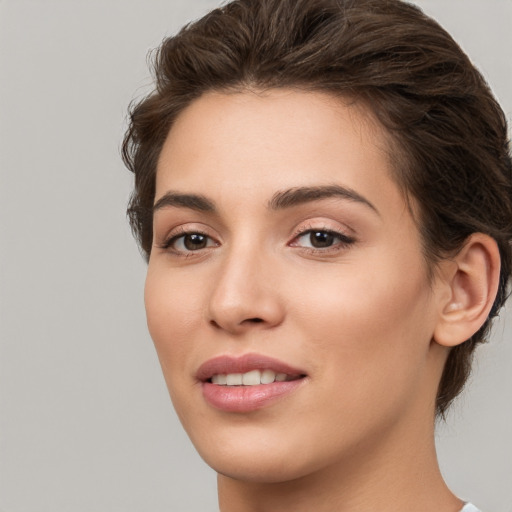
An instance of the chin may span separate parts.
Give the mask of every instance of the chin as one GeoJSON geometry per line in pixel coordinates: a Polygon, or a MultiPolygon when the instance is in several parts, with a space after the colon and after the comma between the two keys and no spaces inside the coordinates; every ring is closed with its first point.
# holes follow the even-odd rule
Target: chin
{"type": "MultiPolygon", "coordinates": [[[[276,429],[244,425],[229,426],[223,432],[211,430],[205,435],[204,431],[188,432],[199,454],[208,465],[218,473],[235,480],[256,483],[282,483],[297,480],[319,471],[333,463],[331,447],[315,442],[304,442],[304,433],[299,428],[294,432],[290,425],[276,429]]],[[[342,447],[337,453],[340,458],[340,451],[344,451],[342,447]]]]}
{"type": "Polygon", "coordinates": [[[307,467],[312,465],[307,462],[310,458],[303,448],[303,443],[295,436],[290,436],[290,428],[278,429],[247,424],[246,422],[235,420],[235,424],[225,425],[221,428],[213,422],[208,429],[202,428],[186,429],[198,453],[208,465],[218,473],[237,480],[252,482],[267,483],[282,482],[297,479],[308,473],[307,467]]]}
{"type": "Polygon", "coordinates": [[[228,460],[218,457],[203,458],[207,464],[219,474],[230,478],[236,480],[255,483],[280,483],[287,482],[299,479],[305,476],[311,472],[311,468],[299,463],[292,457],[284,457],[280,455],[267,454],[256,458],[249,458],[240,453],[239,455],[228,460]]]}

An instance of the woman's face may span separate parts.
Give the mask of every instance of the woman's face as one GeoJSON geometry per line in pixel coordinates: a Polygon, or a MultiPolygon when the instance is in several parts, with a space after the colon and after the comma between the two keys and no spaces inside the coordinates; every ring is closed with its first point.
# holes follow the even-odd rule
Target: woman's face
{"type": "Polygon", "coordinates": [[[428,281],[418,230],[396,184],[391,180],[384,135],[363,108],[346,104],[325,94],[278,90],[262,93],[207,93],[181,113],[165,142],[158,165],[154,219],[154,244],[150,258],[145,293],[148,323],[176,411],[201,456],[218,472],[237,478],[256,481],[285,481],[330,467],[351,464],[363,453],[382,453],[407,441],[410,430],[432,422],[436,389],[445,356],[431,340],[437,319],[436,284],[428,281]]]}

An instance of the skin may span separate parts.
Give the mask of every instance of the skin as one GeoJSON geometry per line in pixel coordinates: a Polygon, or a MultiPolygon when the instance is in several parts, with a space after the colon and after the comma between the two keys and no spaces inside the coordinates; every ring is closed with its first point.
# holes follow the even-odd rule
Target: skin
{"type": "Polygon", "coordinates": [[[446,313],[456,315],[474,293],[451,261],[429,281],[417,226],[391,174],[384,133],[364,108],[346,104],[325,94],[274,89],[266,92],[207,93],[190,105],[178,118],[166,140],[158,163],[155,203],[170,192],[204,195],[215,207],[215,211],[202,211],[179,205],[165,205],[154,213],[154,244],[149,262],[145,294],[148,324],[174,405],[183,425],[203,459],[219,473],[219,501],[222,512],[277,511],[426,511],[457,512],[463,505],[445,486],[438,468],[434,445],[434,412],[437,387],[450,345],[457,339],[441,329],[446,313]],[[261,353],[305,370],[307,375],[299,389],[264,408],[247,413],[227,413],[206,403],[196,376],[199,366],[215,356],[261,353]],[[275,194],[289,189],[337,185],[357,193],[359,198],[327,197],[278,209],[268,208],[275,194]],[[310,229],[340,233],[327,248],[312,248],[310,229]],[[197,231],[208,237],[206,247],[190,250],[184,244],[197,231]],[[453,282],[463,282],[466,293],[454,293],[453,282]],[[444,344],[434,341],[437,332],[444,344]]]}

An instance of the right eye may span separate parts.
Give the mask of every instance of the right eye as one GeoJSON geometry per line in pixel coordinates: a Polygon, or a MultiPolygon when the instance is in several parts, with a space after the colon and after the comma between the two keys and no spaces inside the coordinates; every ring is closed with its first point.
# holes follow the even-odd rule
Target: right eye
{"type": "Polygon", "coordinates": [[[217,246],[218,244],[206,234],[198,232],[187,232],[173,236],[165,243],[165,247],[179,253],[187,253],[197,251],[208,248],[217,246]]]}

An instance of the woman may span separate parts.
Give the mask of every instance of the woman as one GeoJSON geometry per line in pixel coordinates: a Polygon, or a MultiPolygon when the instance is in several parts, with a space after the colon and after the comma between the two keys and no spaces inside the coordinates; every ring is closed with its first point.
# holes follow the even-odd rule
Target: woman
{"type": "Polygon", "coordinates": [[[396,0],[237,0],[211,13],[162,43],[155,63],[156,91],[134,108],[124,146],[125,162],[135,174],[135,189],[129,209],[132,226],[149,263],[145,294],[148,323],[176,411],[199,453],[217,472],[221,512],[268,511],[475,511],[450,491],[441,477],[434,450],[435,415],[443,415],[466,381],[474,348],[484,340],[492,320],[505,301],[511,266],[512,204],[512,170],[504,115],[483,80],[448,34],[416,8],[396,0]]]}

